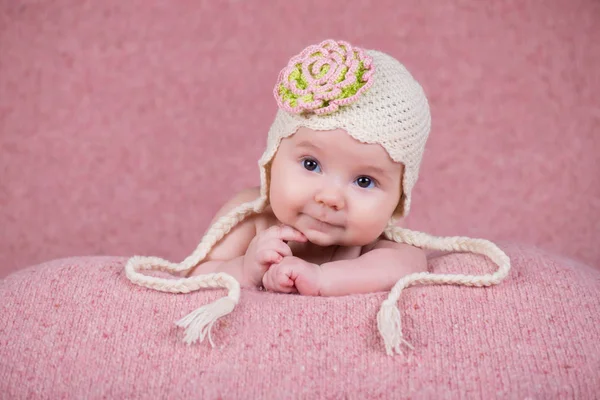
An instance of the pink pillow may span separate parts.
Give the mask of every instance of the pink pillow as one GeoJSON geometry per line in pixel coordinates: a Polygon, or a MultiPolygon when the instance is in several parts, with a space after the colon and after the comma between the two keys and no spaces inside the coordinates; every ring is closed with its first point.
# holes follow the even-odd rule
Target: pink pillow
{"type": "MultiPolygon", "coordinates": [[[[31,267],[8,276],[1,282],[0,369],[2,395],[10,399],[42,396],[46,398],[283,398],[288,396],[322,398],[397,398],[438,397],[592,398],[600,391],[600,295],[600,271],[534,249],[511,245],[503,247],[514,262],[510,276],[500,285],[488,288],[448,286],[411,287],[404,292],[399,303],[405,337],[416,349],[405,351],[405,356],[387,356],[376,328],[376,313],[387,294],[381,293],[333,298],[317,298],[244,291],[239,306],[213,328],[214,350],[206,342],[189,346],[182,343],[183,331],[173,323],[199,306],[223,296],[225,291],[203,291],[185,295],[161,293],[133,285],[124,277],[124,258],[99,257],[62,259],[31,267]]],[[[490,272],[496,267],[483,257],[470,254],[448,254],[430,260],[430,268],[436,272],[490,272]]]]}

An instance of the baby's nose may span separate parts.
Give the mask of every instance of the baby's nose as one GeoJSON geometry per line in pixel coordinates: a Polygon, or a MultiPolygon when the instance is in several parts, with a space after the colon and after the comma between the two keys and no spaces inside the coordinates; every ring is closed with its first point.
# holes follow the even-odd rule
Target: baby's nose
{"type": "Polygon", "coordinates": [[[331,208],[337,211],[343,209],[345,206],[345,202],[344,197],[342,192],[339,188],[335,187],[328,187],[320,190],[316,193],[315,197],[315,201],[319,204],[321,204],[331,208]]]}

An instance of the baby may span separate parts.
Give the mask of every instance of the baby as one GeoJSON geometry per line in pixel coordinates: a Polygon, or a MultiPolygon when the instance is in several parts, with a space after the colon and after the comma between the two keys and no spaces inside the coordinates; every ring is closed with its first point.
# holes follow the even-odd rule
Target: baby
{"type": "Polygon", "coordinates": [[[327,40],[317,45],[310,46],[292,58],[280,74],[273,92],[279,108],[268,135],[267,147],[259,162],[261,186],[240,192],[220,210],[195,251],[180,264],[154,257],[131,257],[125,268],[127,276],[134,283],[158,290],[178,293],[207,288],[228,288],[228,296],[202,307],[176,323],[186,329],[185,342],[192,343],[208,335],[211,344],[210,330],[217,319],[231,312],[240,299],[240,287],[255,288],[262,286],[269,291],[307,295],[334,296],[392,290],[378,313],[378,326],[388,354],[399,351],[403,341],[397,301],[403,288],[416,284],[457,284],[471,286],[487,286],[499,283],[508,273],[511,260],[489,241],[461,237],[439,238],[395,226],[398,219],[407,215],[431,123],[428,103],[422,88],[402,64],[387,54],[372,50],[366,51],[341,41],[327,40]],[[495,273],[482,276],[429,274],[423,248],[444,251],[468,251],[488,256],[500,267],[495,273]],[[187,273],[186,279],[168,279],[142,274],[142,270],[164,270],[174,274],[187,273]]]}
{"type": "MultiPolygon", "coordinates": [[[[389,290],[403,275],[427,270],[426,254],[419,248],[385,239],[382,235],[400,200],[403,165],[393,161],[381,145],[360,143],[343,130],[319,131],[301,127],[291,136],[282,140],[272,163],[269,189],[269,205],[262,213],[247,219],[234,228],[208,255],[205,262],[194,270],[193,275],[224,271],[237,279],[243,287],[258,287],[262,284],[267,290],[286,293],[297,292],[304,295],[332,296],[389,290]]],[[[220,210],[215,220],[226,214],[233,208],[260,196],[258,187],[240,193],[220,210]]]]}

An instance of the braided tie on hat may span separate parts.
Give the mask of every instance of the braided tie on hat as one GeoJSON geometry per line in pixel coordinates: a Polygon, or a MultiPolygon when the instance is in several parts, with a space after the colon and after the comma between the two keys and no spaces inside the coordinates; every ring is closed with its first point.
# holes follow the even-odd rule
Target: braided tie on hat
{"type": "Polygon", "coordinates": [[[510,258],[492,242],[482,239],[474,239],[466,237],[437,237],[420,232],[413,231],[395,226],[389,225],[384,234],[387,239],[400,243],[405,243],[417,247],[445,251],[468,252],[487,256],[498,266],[498,270],[492,274],[480,275],[448,274],[434,274],[426,272],[407,275],[401,279],[395,284],[387,298],[383,303],[377,316],[378,329],[384,341],[387,354],[392,356],[394,352],[401,354],[400,345],[405,344],[412,348],[409,343],[404,340],[402,335],[400,313],[396,305],[403,289],[418,284],[424,285],[433,284],[451,284],[481,287],[499,284],[508,274],[510,267],[510,258]]]}
{"type": "Polygon", "coordinates": [[[265,201],[262,197],[253,202],[242,204],[216,221],[210,228],[194,252],[179,264],[156,257],[148,257],[134,256],[127,261],[125,268],[126,276],[135,284],[159,291],[174,293],[188,293],[204,288],[225,288],[229,290],[227,296],[196,310],[176,323],[180,327],[186,328],[186,336],[184,340],[189,344],[198,341],[202,342],[208,333],[210,344],[215,347],[209,332],[217,319],[230,313],[239,301],[240,295],[240,284],[231,275],[224,273],[213,273],[178,279],[168,279],[145,275],[139,271],[161,271],[174,273],[186,271],[194,267],[205,258],[214,245],[226,235],[234,227],[252,213],[260,212],[264,207],[265,201]]]}

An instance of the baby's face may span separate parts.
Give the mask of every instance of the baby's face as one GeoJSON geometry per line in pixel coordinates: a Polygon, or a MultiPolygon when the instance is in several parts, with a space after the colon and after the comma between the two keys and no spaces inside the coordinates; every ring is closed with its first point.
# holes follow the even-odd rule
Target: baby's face
{"type": "Polygon", "coordinates": [[[400,200],[403,165],[392,161],[386,151],[379,144],[365,144],[357,141],[341,129],[330,131],[316,131],[302,127],[292,136],[282,140],[272,164],[269,196],[272,209],[278,220],[299,230],[313,243],[322,246],[336,245],[351,246],[361,246],[371,243],[381,235],[400,200]]]}

